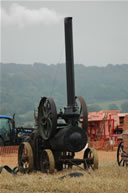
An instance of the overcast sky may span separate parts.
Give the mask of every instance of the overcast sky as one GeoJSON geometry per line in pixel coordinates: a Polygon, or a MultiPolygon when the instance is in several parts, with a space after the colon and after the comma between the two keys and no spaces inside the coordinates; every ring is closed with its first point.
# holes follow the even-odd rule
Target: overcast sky
{"type": "Polygon", "coordinates": [[[65,61],[64,29],[64,17],[71,16],[73,17],[73,28],[74,50],[74,62],[86,65],[87,66],[104,66],[108,64],[128,64],[128,1],[121,2],[123,1],[112,2],[108,1],[102,2],[92,1],[94,2],[74,1],[69,2],[67,1],[62,2],[46,1],[48,2],[42,1],[15,1],[1,1],[1,8],[0,20],[1,28],[1,62],[5,62],[10,63],[10,62],[32,64],[36,62],[49,64],[64,63],[65,61]]]}

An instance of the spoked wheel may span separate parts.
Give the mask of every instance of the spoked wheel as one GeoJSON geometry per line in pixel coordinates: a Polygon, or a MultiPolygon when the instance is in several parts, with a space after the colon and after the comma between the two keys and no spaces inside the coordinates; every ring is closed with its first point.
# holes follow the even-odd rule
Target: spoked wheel
{"type": "Polygon", "coordinates": [[[93,170],[98,169],[98,155],[95,149],[91,148],[87,148],[84,153],[83,159],[85,159],[84,166],[85,169],[87,169],[91,167],[93,170]]]}
{"type": "Polygon", "coordinates": [[[80,111],[80,113],[79,122],[82,128],[86,131],[87,131],[88,125],[88,113],[86,104],[84,99],[82,99],[84,98],[80,96],[76,96],[76,102],[79,107],[80,111]]]}
{"type": "Polygon", "coordinates": [[[33,154],[32,149],[30,143],[26,142],[24,142],[20,144],[18,152],[18,164],[21,171],[26,173],[29,172],[33,169],[34,165],[33,158],[33,154]]]}
{"type": "Polygon", "coordinates": [[[118,147],[117,152],[117,162],[119,166],[124,166],[124,160],[122,159],[122,155],[125,154],[124,149],[123,142],[121,142],[118,147]]]}
{"type": "Polygon", "coordinates": [[[42,172],[49,173],[54,173],[55,164],[54,157],[54,156],[51,150],[50,149],[46,149],[47,150],[43,150],[41,153],[40,160],[40,167],[42,172]]]}
{"type": "Polygon", "coordinates": [[[55,132],[57,123],[57,115],[56,106],[52,98],[48,97],[43,97],[40,102],[38,109],[38,124],[40,132],[41,137],[45,140],[46,140],[53,136],[55,132]]]}

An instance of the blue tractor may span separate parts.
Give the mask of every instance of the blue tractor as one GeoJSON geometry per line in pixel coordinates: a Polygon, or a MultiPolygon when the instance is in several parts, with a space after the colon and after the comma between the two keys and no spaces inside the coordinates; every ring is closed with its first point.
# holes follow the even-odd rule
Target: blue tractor
{"type": "Polygon", "coordinates": [[[33,128],[22,128],[24,127],[16,128],[15,125],[14,115],[13,118],[10,116],[4,115],[0,115],[0,146],[15,145],[19,145],[23,140],[24,142],[26,138],[30,136],[33,130],[33,128]]]}

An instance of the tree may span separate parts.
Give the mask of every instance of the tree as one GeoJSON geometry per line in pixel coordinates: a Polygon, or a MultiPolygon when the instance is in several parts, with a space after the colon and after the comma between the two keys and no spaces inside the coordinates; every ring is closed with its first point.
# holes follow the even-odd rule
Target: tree
{"type": "Polygon", "coordinates": [[[88,107],[88,112],[97,112],[101,110],[102,110],[101,106],[96,104],[91,104],[93,105],[88,105],[87,109],[88,107]]]}
{"type": "Polygon", "coordinates": [[[121,112],[124,113],[128,113],[128,102],[125,102],[121,104],[121,112]]]}
{"type": "Polygon", "coordinates": [[[116,104],[112,103],[113,104],[109,104],[108,109],[109,110],[119,110],[119,108],[116,104]]]}

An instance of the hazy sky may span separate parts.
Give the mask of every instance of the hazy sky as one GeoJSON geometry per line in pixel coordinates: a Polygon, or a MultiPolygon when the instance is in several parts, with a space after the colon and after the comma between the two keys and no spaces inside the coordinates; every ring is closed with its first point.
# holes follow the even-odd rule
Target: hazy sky
{"type": "Polygon", "coordinates": [[[69,2],[67,1],[62,2],[46,1],[48,2],[42,1],[11,1],[1,1],[1,8],[0,21],[1,27],[1,62],[10,62],[32,64],[36,62],[49,64],[64,63],[65,61],[64,29],[64,22],[63,20],[65,16],[73,16],[73,28],[74,50],[74,62],[83,64],[87,66],[97,65],[98,66],[104,66],[108,64],[128,64],[128,1],[121,2],[123,1],[112,2],[108,1],[102,2],[92,1],[94,2],[74,1],[69,2]]]}

